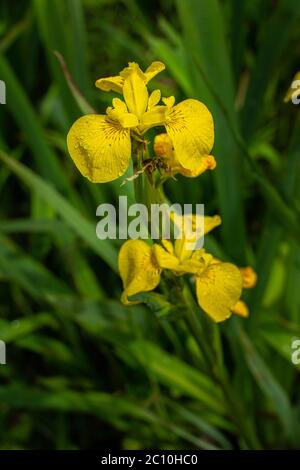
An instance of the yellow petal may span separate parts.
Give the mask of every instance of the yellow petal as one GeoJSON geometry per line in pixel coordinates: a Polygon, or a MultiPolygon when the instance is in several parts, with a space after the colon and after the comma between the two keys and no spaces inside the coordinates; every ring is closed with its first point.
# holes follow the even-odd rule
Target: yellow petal
{"type": "Polygon", "coordinates": [[[75,164],[83,176],[87,177],[91,181],[97,183],[102,183],[114,180],[125,173],[128,167],[131,154],[131,150],[130,131],[122,128],[119,124],[107,121],[106,116],[93,114],[81,117],[74,123],[69,131],[67,138],[67,144],[69,153],[75,164]]]}
{"type": "Polygon", "coordinates": [[[162,100],[165,105],[170,108],[174,106],[175,102],[175,97],[173,96],[169,96],[171,97],[163,97],[162,100]]]}
{"type": "Polygon", "coordinates": [[[182,273],[197,274],[203,270],[204,264],[202,259],[197,259],[193,257],[185,261],[185,260],[181,262],[180,263],[178,271],[182,273]]]}
{"type": "Polygon", "coordinates": [[[110,120],[116,121],[120,124],[122,128],[127,129],[137,127],[139,123],[138,119],[136,115],[128,112],[126,104],[121,100],[116,97],[113,101],[113,107],[107,107],[106,112],[110,120]]]}
{"type": "Polygon", "coordinates": [[[119,92],[117,93],[122,93],[123,86],[124,82],[124,78],[120,76],[113,76],[111,77],[103,78],[99,79],[95,82],[95,86],[103,91],[109,92],[110,91],[119,92]]]}
{"type": "Polygon", "coordinates": [[[211,155],[206,155],[201,158],[199,162],[198,166],[191,170],[192,169],[187,169],[183,167],[180,168],[179,172],[183,175],[187,177],[196,177],[208,170],[212,170],[215,169],[217,164],[215,158],[211,155]]]}
{"type": "MultiPolygon", "coordinates": [[[[171,213],[171,218],[175,225],[181,230],[182,238],[175,241],[175,252],[177,257],[182,260],[191,257],[192,253],[191,246],[193,243],[196,247],[196,243],[200,238],[208,233],[216,227],[221,224],[221,218],[219,215],[211,216],[207,216],[192,214],[188,214],[184,216],[175,213],[171,213]],[[185,218],[190,223],[185,225],[185,218]]],[[[202,250],[197,250],[198,252],[202,250]]]]}
{"type": "Polygon", "coordinates": [[[240,267],[240,272],[242,276],[243,282],[243,288],[250,289],[248,288],[252,288],[256,285],[257,279],[257,275],[255,271],[254,271],[252,267],[248,266],[249,267],[241,268],[240,267]]]}
{"type": "Polygon", "coordinates": [[[246,304],[241,300],[239,300],[235,306],[231,309],[233,313],[240,316],[244,318],[247,318],[249,315],[249,310],[246,304]]]}
{"type": "Polygon", "coordinates": [[[157,262],[162,269],[167,269],[172,270],[175,274],[179,275],[187,273],[195,274],[199,272],[203,267],[202,263],[197,260],[180,260],[173,254],[168,250],[157,244],[153,246],[154,252],[157,262]]]}
{"type": "Polygon", "coordinates": [[[170,241],[166,239],[162,239],[161,242],[166,251],[171,254],[174,254],[174,249],[173,245],[170,241]]]}
{"type": "Polygon", "coordinates": [[[142,114],[140,121],[141,126],[145,127],[146,128],[157,126],[161,126],[165,124],[169,111],[167,107],[162,105],[160,106],[155,106],[148,111],[142,114]]]}
{"type": "Polygon", "coordinates": [[[174,255],[156,243],[153,247],[154,253],[158,264],[161,268],[165,269],[169,269],[174,271],[178,271],[179,262],[178,258],[174,255]]]}
{"type": "Polygon", "coordinates": [[[231,316],[232,310],[237,303],[240,297],[242,288],[242,278],[238,268],[232,264],[228,263],[219,263],[217,264],[212,264],[205,269],[202,274],[196,277],[196,290],[198,302],[202,309],[216,322],[223,321],[231,316]]]}
{"type": "Polygon", "coordinates": [[[215,215],[213,216],[204,216],[204,234],[206,234],[218,226],[222,223],[222,220],[220,216],[219,215],[215,215]]]}
{"type": "Polygon", "coordinates": [[[114,108],[118,111],[122,113],[124,113],[128,112],[127,107],[124,101],[118,98],[113,98],[112,103],[114,108]]]}
{"type": "Polygon", "coordinates": [[[166,157],[170,159],[174,159],[174,154],[173,149],[172,142],[169,136],[165,133],[161,133],[161,134],[156,135],[154,141],[154,151],[157,156],[166,157]]]}
{"type": "Polygon", "coordinates": [[[153,91],[149,97],[148,104],[148,110],[149,110],[158,104],[161,98],[161,91],[157,89],[153,91]]]}
{"type": "Polygon", "coordinates": [[[165,66],[162,62],[158,61],[155,61],[151,63],[151,64],[146,70],[144,74],[146,77],[146,83],[147,83],[159,73],[164,70],[165,70],[165,66]]]}
{"type": "Polygon", "coordinates": [[[141,292],[145,292],[150,291],[156,288],[160,281],[161,270],[158,265],[154,256],[152,247],[142,240],[127,240],[120,249],[118,262],[120,275],[123,282],[124,290],[121,297],[121,300],[124,304],[137,303],[128,301],[128,296],[131,296],[141,292]]]}
{"type": "Polygon", "coordinates": [[[213,146],[214,140],[214,127],[212,115],[204,104],[199,101],[192,99],[188,99],[173,107],[168,115],[165,127],[172,141],[176,155],[176,158],[183,167],[190,170],[196,170],[199,166],[201,159],[209,155],[213,146]]]}
{"type": "MultiPolygon", "coordinates": [[[[164,133],[156,135],[154,142],[154,151],[156,155],[164,157],[169,159],[168,164],[170,171],[174,174],[179,173],[187,177],[196,177],[198,176],[207,170],[212,170],[216,168],[216,162],[215,158],[211,155],[207,155],[199,159],[198,166],[191,170],[183,167],[176,158],[176,156],[173,145],[172,141],[168,134],[164,133]]],[[[165,115],[167,120],[167,112],[165,115]]]]}
{"type": "Polygon", "coordinates": [[[123,95],[129,111],[130,112],[137,115],[139,117],[146,111],[148,102],[148,93],[145,80],[145,77],[138,64],[133,62],[128,64],[128,65],[120,74],[124,79],[123,91],[123,95]]]}

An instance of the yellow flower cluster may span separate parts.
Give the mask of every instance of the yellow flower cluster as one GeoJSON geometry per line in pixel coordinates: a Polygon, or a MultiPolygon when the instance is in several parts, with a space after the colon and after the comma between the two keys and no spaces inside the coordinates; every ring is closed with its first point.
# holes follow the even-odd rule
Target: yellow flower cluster
{"type": "MultiPolygon", "coordinates": [[[[216,322],[224,321],[234,313],[244,317],[249,315],[247,305],[240,299],[242,292],[242,288],[252,288],[256,282],[256,273],[249,267],[240,269],[233,264],[219,261],[203,249],[193,251],[188,248],[190,242],[196,240],[189,238],[181,238],[172,243],[168,240],[162,240],[160,245],[156,244],[150,245],[141,240],[130,240],[124,243],[119,253],[119,270],[123,282],[124,290],[121,299],[124,304],[137,303],[127,298],[139,293],[151,291],[159,285],[163,270],[170,270],[176,275],[180,276],[186,274],[192,275],[195,279],[197,300],[201,308],[216,322]]],[[[220,224],[221,220],[219,216],[206,217],[204,219],[204,235],[220,224]]]]}
{"type": "MultiPolygon", "coordinates": [[[[147,86],[150,80],[166,68],[163,63],[155,61],[143,72],[137,63],[132,62],[117,75],[97,80],[95,85],[102,91],[112,91],[122,96],[112,100],[112,106],[107,107],[105,115],[89,114],[78,119],[70,129],[67,139],[68,150],[79,171],[93,183],[102,183],[112,181],[124,174],[128,168],[132,152],[132,141],[145,143],[144,135],[151,128],[162,125],[165,131],[154,138],[153,148],[155,156],[166,163],[160,168],[167,173],[167,177],[178,173],[188,177],[196,177],[205,171],[216,167],[216,160],[210,155],[214,142],[214,125],[212,115],[204,104],[194,99],[188,99],[176,104],[173,96],[165,98],[161,96],[161,91],[156,89],[149,94],[147,86]]],[[[173,242],[162,239],[160,244],[150,245],[140,240],[131,240],[124,243],[119,254],[119,271],[125,288],[121,298],[124,304],[135,303],[129,298],[136,294],[153,290],[159,285],[163,270],[169,270],[178,276],[187,274],[193,276],[195,280],[197,300],[202,309],[216,322],[224,321],[234,313],[247,318],[249,313],[246,304],[240,299],[243,288],[253,287],[256,281],[256,275],[250,267],[240,269],[231,263],[221,262],[203,249],[193,250],[187,248],[190,238],[186,236],[173,242]]],[[[220,216],[204,217],[204,235],[220,224],[220,216]]],[[[173,220],[175,224],[179,221],[173,220]]]]}
{"type": "Polygon", "coordinates": [[[210,154],[214,141],[214,126],[211,114],[205,105],[196,99],[187,99],[174,106],[175,97],[161,98],[161,91],[156,89],[149,95],[147,87],[148,82],[166,67],[162,62],[153,62],[143,73],[138,64],[132,62],[117,76],[102,78],[96,81],[96,86],[103,91],[113,91],[122,95],[124,99],[114,98],[111,106],[107,108],[105,115],[92,114],[81,117],[73,125],[68,133],[67,142],[69,152],[75,164],[81,173],[91,181],[97,183],[109,182],[123,175],[128,168],[132,151],[131,146],[132,139],[140,138],[151,128],[157,126],[164,126],[166,131],[164,144],[161,136],[156,139],[156,150],[158,155],[167,157],[173,173],[178,171],[189,176],[196,176],[207,169],[212,169],[215,165],[214,159],[210,154]],[[173,171],[173,162],[175,166],[173,171]]]}

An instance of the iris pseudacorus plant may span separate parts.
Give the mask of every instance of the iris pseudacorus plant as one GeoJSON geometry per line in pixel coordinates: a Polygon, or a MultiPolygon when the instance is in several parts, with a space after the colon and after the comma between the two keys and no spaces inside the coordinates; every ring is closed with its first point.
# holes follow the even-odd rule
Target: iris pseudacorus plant
{"type": "MultiPolygon", "coordinates": [[[[214,123],[211,113],[203,103],[194,99],[187,99],[175,105],[175,97],[162,97],[159,88],[149,93],[148,82],[165,69],[164,63],[155,61],[143,72],[137,63],[132,62],[117,75],[97,80],[96,87],[105,92],[114,92],[120,96],[113,99],[105,114],[88,114],[78,119],[70,129],[67,139],[68,150],[75,164],[84,177],[95,183],[103,183],[112,181],[124,175],[129,167],[131,156],[136,173],[132,178],[140,177],[144,168],[149,168],[149,160],[160,161],[160,165],[154,168],[163,173],[161,181],[178,174],[188,177],[197,177],[205,171],[215,169],[216,161],[211,152],[214,142],[214,123]],[[165,132],[157,134],[153,143],[154,155],[149,159],[147,131],[155,127],[164,127],[165,132]]],[[[229,318],[233,312],[244,317],[249,316],[246,304],[240,299],[243,287],[249,288],[255,284],[255,275],[251,268],[240,269],[231,263],[222,262],[203,249],[194,251],[186,248],[187,239],[172,241],[162,239],[160,244],[151,245],[141,240],[130,240],[124,243],[119,254],[119,271],[123,281],[124,289],[121,299],[125,305],[135,302],[129,298],[141,292],[149,292],[158,286],[165,271],[170,271],[175,276],[189,275],[195,282],[197,300],[200,306],[214,321],[219,322],[229,318]]],[[[204,218],[204,235],[221,223],[220,216],[204,218]]],[[[153,195],[157,189],[153,181],[152,174],[147,174],[152,189],[150,199],[157,202],[153,195]]],[[[142,198],[149,203],[149,194],[142,194],[142,198]]],[[[147,193],[150,184],[142,186],[147,193]]]]}

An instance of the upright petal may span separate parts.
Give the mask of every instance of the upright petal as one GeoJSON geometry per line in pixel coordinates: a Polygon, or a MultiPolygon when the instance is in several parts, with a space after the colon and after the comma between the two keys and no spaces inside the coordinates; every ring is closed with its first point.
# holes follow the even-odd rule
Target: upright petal
{"type": "Polygon", "coordinates": [[[67,144],[70,155],[80,172],[91,181],[97,183],[102,183],[114,180],[125,173],[128,167],[131,154],[130,129],[124,129],[116,122],[109,122],[105,116],[93,114],[81,117],[74,123],[69,131],[67,138],[67,144]]]}
{"type": "Polygon", "coordinates": [[[202,309],[216,322],[220,322],[225,320],[231,316],[232,312],[231,310],[235,307],[240,297],[242,288],[242,278],[238,268],[232,264],[228,263],[218,263],[216,264],[212,264],[205,269],[202,274],[196,277],[196,291],[198,302],[202,309]]]}
{"type": "Polygon", "coordinates": [[[124,304],[137,303],[128,301],[128,296],[132,296],[138,293],[150,291],[154,289],[159,283],[161,270],[157,263],[151,246],[141,240],[129,240],[122,245],[119,254],[119,271],[123,284],[124,290],[121,297],[121,300],[124,304]]]}
{"type": "Polygon", "coordinates": [[[147,83],[159,73],[164,70],[165,70],[165,66],[162,62],[158,61],[155,61],[151,63],[151,64],[146,70],[144,73],[144,74],[146,77],[146,83],[147,83]]]}
{"type": "Polygon", "coordinates": [[[123,93],[124,98],[128,108],[129,112],[135,114],[139,117],[146,111],[148,103],[148,93],[146,85],[145,77],[138,64],[134,63],[128,63],[128,66],[119,74],[124,78],[123,93]]]}
{"type": "Polygon", "coordinates": [[[168,134],[172,141],[177,159],[184,168],[190,170],[195,170],[199,168],[199,164],[202,158],[209,156],[214,143],[214,127],[212,115],[204,104],[197,100],[193,99],[188,99],[174,106],[167,117],[165,126],[168,134]]]}
{"type": "MultiPolygon", "coordinates": [[[[171,218],[182,236],[175,241],[175,252],[177,257],[182,260],[190,258],[193,254],[193,250],[197,247],[197,242],[204,236],[216,227],[221,224],[221,218],[219,215],[209,216],[205,216],[198,214],[191,214],[179,215],[175,213],[171,213],[171,218]]],[[[194,254],[198,259],[203,250],[197,249],[194,254]]]]}
{"type": "Polygon", "coordinates": [[[148,102],[148,110],[149,110],[158,104],[161,98],[161,91],[157,89],[153,91],[149,97],[148,102]]]}
{"type": "Polygon", "coordinates": [[[128,112],[126,104],[118,98],[114,98],[112,101],[113,107],[107,107],[106,113],[112,121],[117,121],[121,126],[123,128],[132,128],[137,127],[139,123],[138,119],[136,115],[128,112]]]}

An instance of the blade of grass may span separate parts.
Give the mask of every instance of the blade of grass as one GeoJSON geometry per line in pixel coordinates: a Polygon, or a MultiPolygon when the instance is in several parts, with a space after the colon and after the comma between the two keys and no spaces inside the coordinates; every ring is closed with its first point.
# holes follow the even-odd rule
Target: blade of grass
{"type": "Polygon", "coordinates": [[[216,139],[214,151],[218,163],[218,167],[214,175],[218,192],[218,198],[223,222],[221,228],[226,250],[235,260],[241,263],[245,262],[245,226],[242,199],[241,170],[239,159],[239,151],[230,131],[227,120],[222,114],[219,107],[203,79],[195,62],[195,58],[201,66],[212,85],[224,99],[225,104],[230,116],[236,124],[237,120],[234,110],[234,96],[233,77],[229,59],[229,54],[227,49],[222,14],[219,3],[215,0],[208,2],[201,0],[176,1],[179,18],[182,24],[186,47],[186,53],[189,57],[190,68],[189,73],[193,78],[194,92],[195,96],[205,102],[213,114],[215,122],[215,135],[216,139]],[[235,239],[232,243],[232,226],[235,226],[235,239]]]}
{"type": "Polygon", "coordinates": [[[71,186],[58,161],[56,155],[46,143],[44,136],[43,130],[29,100],[25,94],[13,71],[5,58],[0,53],[0,73],[1,77],[6,83],[8,94],[7,107],[26,136],[26,141],[32,151],[35,161],[38,170],[43,177],[54,184],[61,191],[69,196],[80,208],[80,201],[71,186]]]}
{"type": "Polygon", "coordinates": [[[114,271],[117,271],[117,254],[116,250],[109,240],[104,241],[97,239],[94,225],[83,216],[61,195],[52,187],[40,177],[20,163],[15,161],[4,153],[0,151],[0,158],[24,183],[37,192],[39,196],[51,206],[62,218],[71,229],[92,248],[94,252],[100,256],[114,271]]]}
{"type": "Polygon", "coordinates": [[[178,359],[165,352],[155,345],[149,342],[143,341],[135,341],[129,347],[130,350],[147,369],[147,371],[152,373],[158,381],[172,389],[176,389],[189,396],[197,399],[212,410],[221,414],[225,412],[226,408],[222,394],[213,382],[204,374],[178,359]]]}
{"type": "Polygon", "coordinates": [[[294,422],[293,413],[289,399],[285,391],[277,381],[257,351],[246,333],[240,329],[240,338],[241,344],[244,350],[246,361],[250,370],[258,385],[262,391],[270,401],[272,403],[274,411],[278,416],[282,423],[289,437],[292,438],[294,430],[294,422]]]}
{"type": "Polygon", "coordinates": [[[289,53],[288,45],[291,34],[300,16],[300,4],[298,0],[281,0],[278,4],[273,14],[264,28],[264,38],[262,43],[259,48],[257,59],[254,65],[245,103],[241,117],[242,131],[247,142],[251,137],[262,111],[264,98],[267,88],[272,81],[272,76],[276,68],[280,62],[284,52],[289,53]],[[274,48],[274,38],[280,36],[280,40],[274,48]]]}

